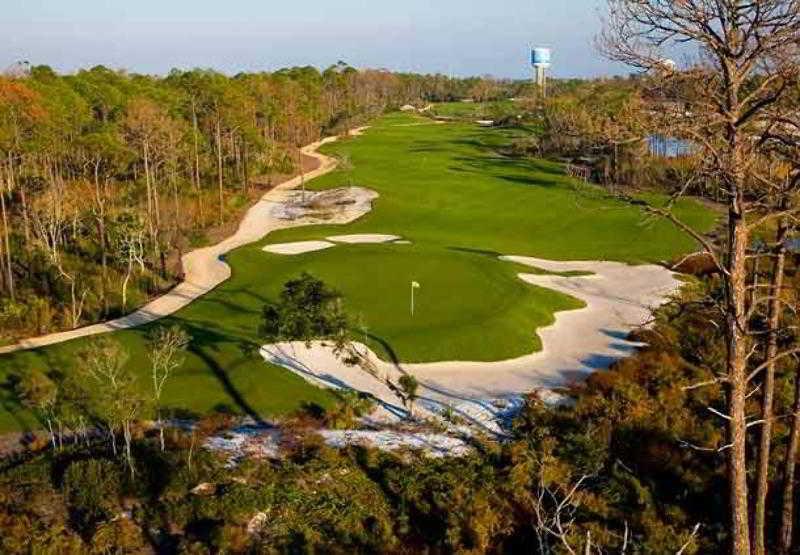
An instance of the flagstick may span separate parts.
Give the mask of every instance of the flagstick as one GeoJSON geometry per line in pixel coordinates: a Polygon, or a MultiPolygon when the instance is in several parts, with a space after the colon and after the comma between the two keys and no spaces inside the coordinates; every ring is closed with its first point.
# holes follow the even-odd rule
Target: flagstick
{"type": "Polygon", "coordinates": [[[411,286],[411,317],[415,316],[414,315],[414,285],[412,281],[411,286]]]}

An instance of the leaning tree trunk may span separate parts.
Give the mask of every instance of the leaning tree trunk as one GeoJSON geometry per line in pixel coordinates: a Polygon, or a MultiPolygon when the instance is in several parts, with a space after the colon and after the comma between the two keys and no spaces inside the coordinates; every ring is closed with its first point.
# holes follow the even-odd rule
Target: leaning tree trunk
{"type": "Polygon", "coordinates": [[[782,309],[781,297],[783,288],[786,252],[785,241],[788,234],[788,229],[785,220],[781,220],[776,235],[777,249],[769,291],[768,312],[767,320],[768,334],[765,359],[767,366],[764,371],[762,402],[762,421],[757,465],[754,525],[755,555],[762,555],[766,554],[766,540],[765,536],[767,499],[769,483],[769,468],[773,423],[773,410],[775,387],[776,356],[778,352],[778,338],[782,309]]]}

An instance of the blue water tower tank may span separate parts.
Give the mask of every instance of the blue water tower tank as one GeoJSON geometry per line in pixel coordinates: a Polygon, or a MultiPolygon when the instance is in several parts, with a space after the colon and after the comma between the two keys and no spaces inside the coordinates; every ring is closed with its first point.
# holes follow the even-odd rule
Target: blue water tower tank
{"type": "Polygon", "coordinates": [[[552,59],[551,53],[551,49],[547,48],[534,48],[532,51],[532,65],[536,67],[542,67],[546,68],[550,67],[552,59]]]}

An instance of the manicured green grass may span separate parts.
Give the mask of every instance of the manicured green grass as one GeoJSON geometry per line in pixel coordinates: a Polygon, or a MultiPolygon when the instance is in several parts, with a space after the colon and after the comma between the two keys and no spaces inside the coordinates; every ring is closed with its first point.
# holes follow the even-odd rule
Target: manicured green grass
{"type": "Polygon", "coordinates": [[[507,111],[513,109],[513,102],[509,100],[496,101],[483,103],[477,102],[459,102],[439,103],[435,104],[433,109],[434,113],[440,116],[462,119],[478,119],[483,117],[487,117],[498,110],[507,111]]]}
{"type": "MultiPolygon", "coordinates": [[[[637,263],[667,259],[694,248],[694,243],[667,223],[645,219],[637,208],[619,203],[597,188],[575,185],[555,163],[509,159],[496,155],[493,149],[521,131],[488,130],[465,124],[407,126],[426,119],[400,114],[383,117],[363,137],[327,146],[326,153],[348,156],[354,170],[332,173],[308,184],[316,190],[357,183],[380,193],[372,212],[351,225],[291,229],[271,234],[264,242],[231,252],[232,279],[163,323],[179,323],[194,337],[187,360],[167,386],[164,396],[170,406],[198,413],[220,408],[267,417],[287,413],[304,403],[329,404],[332,395],[309,385],[288,371],[265,364],[256,352],[260,344],[257,331],[262,304],[276,297],[283,283],[306,269],[344,293],[347,311],[366,326],[372,347],[383,356],[407,361],[458,360],[496,360],[525,354],[539,348],[534,329],[551,322],[555,311],[578,307],[577,301],[555,292],[527,285],[515,277],[520,268],[496,259],[499,254],[529,255],[553,259],[609,259],[637,263]],[[401,235],[413,245],[351,245],[289,258],[262,252],[262,244],[311,239],[346,233],[383,233],[401,235]],[[409,281],[420,281],[415,318],[409,317],[409,281]]],[[[81,361],[77,354],[87,343],[78,341],[0,358],[0,377],[35,367],[68,371],[81,361]]],[[[130,368],[147,387],[146,328],[115,333],[131,354],[130,368]]],[[[1,390],[0,431],[38,427],[37,423],[14,403],[8,393],[1,390]]],[[[716,217],[696,203],[685,201],[678,207],[682,218],[698,229],[709,229],[716,217]]],[[[353,334],[359,339],[364,333],[359,324],[353,334]]]]}

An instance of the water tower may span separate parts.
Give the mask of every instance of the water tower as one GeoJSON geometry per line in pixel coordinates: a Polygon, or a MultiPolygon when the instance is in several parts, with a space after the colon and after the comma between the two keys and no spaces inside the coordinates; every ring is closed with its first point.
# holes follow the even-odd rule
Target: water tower
{"type": "Polygon", "coordinates": [[[535,81],[540,90],[543,97],[546,97],[547,89],[547,72],[551,66],[551,49],[537,47],[532,49],[531,59],[535,72],[535,81]]]}

